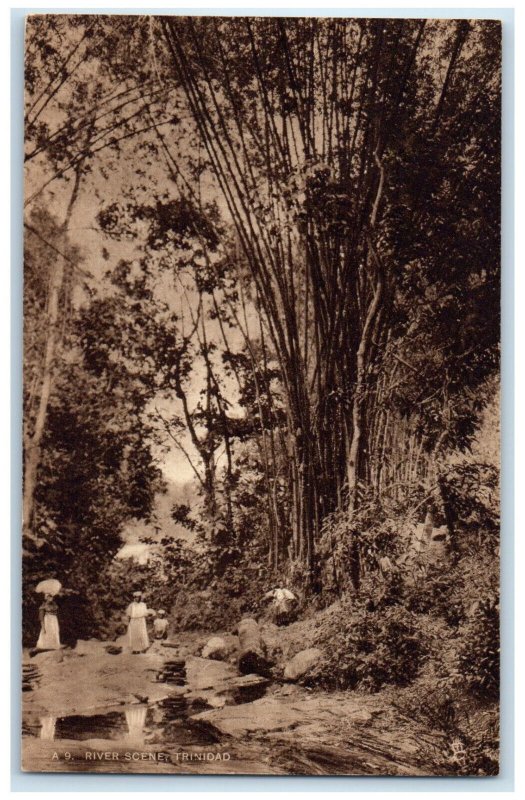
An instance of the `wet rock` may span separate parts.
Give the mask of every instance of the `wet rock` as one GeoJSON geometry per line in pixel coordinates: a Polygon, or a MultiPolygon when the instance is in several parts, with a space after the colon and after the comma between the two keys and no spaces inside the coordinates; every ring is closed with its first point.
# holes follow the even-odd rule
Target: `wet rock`
{"type": "Polygon", "coordinates": [[[273,694],[280,696],[289,696],[298,692],[299,688],[292,684],[288,684],[283,686],[278,686],[273,694]]]}
{"type": "Polygon", "coordinates": [[[179,643],[174,641],[168,640],[161,642],[161,646],[165,648],[171,648],[178,649],[179,645],[179,643]]]}
{"type": "Polygon", "coordinates": [[[237,678],[238,674],[236,669],[228,663],[195,657],[189,657],[186,662],[186,677],[188,685],[191,690],[216,689],[219,685],[223,685],[230,679],[237,678]]]}
{"type": "Polygon", "coordinates": [[[185,659],[180,659],[176,659],[168,660],[164,662],[162,670],[157,673],[157,680],[161,682],[166,682],[178,686],[184,686],[186,681],[186,664],[185,659]]]}
{"type": "Polygon", "coordinates": [[[209,702],[211,694],[207,692],[203,692],[202,694],[193,694],[187,697],[187,701],[191,710],[191,714],[196,714],[206,710],[210,710],[212,707],[209,702]]]}
{"type": "Polygon", "coordinates": [[[187,661],[188,698],[194,709],[198,703],[205,702],[205,708],[221,708],[227,705],[233,705],[241,703],[249,703],[265,695],[269,680],[259,675],[253,675],[239,676],[227,663],[195,658],[187,661]]]}
{"type": "Polygon", "coordinates": [[[228,686],[235,688],[252,688],[255,686],[266,686],[271,682],[266,677],[254,674],[249,674],[247,675],[238,676],[228,681],[228,686]]]}
{"type": "Polygon", "coordinates": [[[23,664],[22,687],[23,692],[31,691],[38,685],[41,675],[40,671],[36,665],[31,663],[25,662],[23,664]]]}
{"type": "Polygon", "coordinates": [[[266,677],[270,674],[272,663],[267,656],[266,648],[264,643],[258,623],[253,618],[245,618],[238,624],[239,650],[239,655],[238,664],[239,672],[246,674],[255,673],[266,677]]]}
{"type": "Polygon", "coordinates": [[[323,654],[322,650],[315,648],[308,648],[296,654],[286,665],[284,671],[285,680],[294,681],[306,675],[319,661],[323,654]]]}
{"type": "Polygon", "coordinates": [[[227,703],[227,697],[223,695],[213,695],[207,699],[208,705],[213,708],[223,708],[227,703]]]}
{"type": "Polygon", "coordinates": [[[219,661],[225,661],[228,657],[230,650],[225,640],[221,637],[212,637],[207,643],[202,650],[202,657],[219,661]]]}
{"type": "Polygon", "coordinates": [[[217,691],[218,695],[225,698],[225,705],[249,703],[265,696],[269,682],[267,678],[257,675],[246,675],[228,681],[223,687],[219,687],[217,691]]]}
{"type": "Polygon", "coordinates": [[[336,696],[311,694],[294,691],[291,696],[273,694],[243,705],[227,705],[223,708],[205,711],[190,717],[194,720],[211,725],[221,734],[244,740],[247,736],[288,737],[290,741],[296,742],[302,739],[314,742],[338,740],[340,736],[334,726],[341,725],[345,732],[343,736],[354,735],[360,739],[363,735],[360,725],[373,722],[374,712],[373,707],[365,708],[363,698],[352,695],[336,696]],[[355,733],[359,726],[359,735],[355,733]]]}
{"type": "Polygon", "coordinates": [[[228,705],[223,708],[203,712],[192,717],[192,720],[210,724],[222,734],[243,738],[249,733],[262,731],[267,732],[275,730],[284,730],[297,723],[301,716],[300,712],[286,706],[281,698],[266,698],[242,705],[228,705]]]}

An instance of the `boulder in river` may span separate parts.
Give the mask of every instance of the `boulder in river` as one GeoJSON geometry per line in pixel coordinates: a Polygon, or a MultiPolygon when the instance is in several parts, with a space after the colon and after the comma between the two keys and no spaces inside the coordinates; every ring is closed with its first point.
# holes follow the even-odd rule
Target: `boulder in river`
{"type": "Polygon", "coordinates": [[[107,645],[105,649],[106,652],[111,655],[118,655],[122,653],[122,646],[112,645],[107,645]]]}
{"type": "Polygon", "coordinates": [[[189,657],[186,661],[186,678],[187,684],[191,691],[200,691],[206,689],[210,689],[215,691],[218,686],[222,686],[230,680],[238,677],[236,669],[230,664],[197,657],[189,657]]]}
{"type": "Polygon", "coordinates": [[[229,657],[230,650],[226,642],[222,637],[217,636],[210,638],[202,650],[202,657],[219,661],[224,661],[229,657]]]}
{"type": "Polygon", "coordinates": [[[272,663],[268,658],[265,644],[263,641],[258,623],[253,618],[246,618],[241,620],[238,626],[239,648],[239,652],[238,667],[241,674],[248,674],[253,673],[265,676],[270,674],[272,663]]]}
{"type": "Polygon", "coordinates": [[[299,652],[285,665],[284,674],[284,679],[291,681],[295,681],[304,676],[319,662],[323,654],[322,650],[315,648],[309,648],[299,652]]]}
{"type": "Polygon", "coordinates": [[[226,705],[227,701],[227,697],[223,695],[224,696],[218,695],[209,696],[207,701],[209,706],[213,708],[222,708],[226,705]]]}

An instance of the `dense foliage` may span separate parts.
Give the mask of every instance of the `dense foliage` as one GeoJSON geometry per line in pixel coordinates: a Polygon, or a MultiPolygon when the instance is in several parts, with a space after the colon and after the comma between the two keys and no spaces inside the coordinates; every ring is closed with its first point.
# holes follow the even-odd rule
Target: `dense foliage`
{"type": "MultiPolygon", "coordinates": [[[[96,621],[101,568],[112,560],[122,543],[120,535],[126,522],[133,518],[148,518],[152,508],[155,492],[162,487],[162,475],[153,460],[147,437],[148,425],[142,415],[148,396],[134,374],[102,363],[100,355],[110,346],[114,320],[99,312],[96,316],[71,308],[64,310],[59,354],[50,376],[52,387],[46,412],[32,518],[32,536],[26,543],[24,562],[24,631],[28,641],[35,640],[38,627],[36,583],[51,575],[59,579],[65,588],[62,604],[64,622],[63,637],[66,642],[98,632],[96,621]],[[86,332],[96,345],[87,343],[86,332]]],[[[31,412],[31,390],[38,396],[38,348],[45,347],[46,329],[42,324],[40,305],[46,305],[45,268],[58,257],[51,246],[58,227],[52,217],[41,213],[40,224],[45,220],[48,239],[28,233],[26,254],[27,301],[34,285],[35,296],[26,311],[26,401],[25,432],[28,439],[34,426],[31,412]]]]}
{"type": "MultiPolygon", "coordinates": [[[[35,583],[51,574],[64,582],[61,610],[65,638],[119,635],[130,592],[139,587],[151,608],[167,608],[174,629],[231,628],[242,614],[259,615],[265,591],[286,584],[323,620],[314,640],[326,654],[308,681],[326,689],[397,690],[421,717],[433,713],[436,725],[469,739],[481,770],[493,771],[494,735],[475,742],[473,727],[460,729],[463,711],[492,713],[499,687],[498,517],[497,388],[499,362],[500,28],[486,20],[47,16],[28,21],[26,68],[26,160],[28,180],[25,262],[24,598],[26,638],[33,641],[37,627],[35,583]],[[194,501],[171,510],[185,538],[169,537],[158,523],[158,503],[174,455],[192,471],[194,501]],[[139,521],[148,554],[146,564],[115,558],[131,524],[139,521]],[[432,711],[416,698],[431,688],[440,694],[432,711]],[[84,254],[77,230],[87,231],[84,254]]],[[[479,768],[458,757],[457,771],[479,768]]]]}

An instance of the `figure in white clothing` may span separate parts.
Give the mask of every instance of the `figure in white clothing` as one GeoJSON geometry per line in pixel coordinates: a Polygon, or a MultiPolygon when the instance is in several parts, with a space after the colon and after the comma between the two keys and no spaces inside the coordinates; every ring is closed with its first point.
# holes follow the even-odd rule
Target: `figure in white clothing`
{"type": "Polygon", "coordinates": [[[157,615],[153,623],[154,633],[155,639],[160,640],[167,639],[168,631],[168,621],[166,618],[166,613],[163,609],[157,610],[157,615]]]}
{"type": "Polygon", "coordinates": [[[57,614],[58,608],[51,594],[46,594],[45,599],[40,607],[39,611],[41,627],[40,634],[36,646],[37,650],[59,650],[61,647],[59,632],[59,627],[57,614]]]}
{"type": "Polygon", "coordinates": [[[148,610],[146,603],[142,602],[142,593],[138,591],[133,593],[133,601],[125,611],[129,619],[128,628],[128,636],[129,646],[132,653],[141,653],[147,650],[149,646],[149,641],[146,624],[146,617],[154,612],[148,610]]]}
{"type": "Polygon", "coordinates": [[[266,593],[262,601],[272,601],[271,609],[273,618],[277,625],[284,625],[288,624],[293,620],[297,607],[297,597],[289,590],[285,588],[276,588],[266,593]]]}

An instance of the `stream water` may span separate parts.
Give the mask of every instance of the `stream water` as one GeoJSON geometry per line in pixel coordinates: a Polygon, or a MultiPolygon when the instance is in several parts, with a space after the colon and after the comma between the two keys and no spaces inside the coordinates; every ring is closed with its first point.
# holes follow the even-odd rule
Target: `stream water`
{"type": "MultiPolygon", "coordinates": [[[[62,742],[98,740],[111,742],[115,745],[142,747],[146,745],[162,745],[201,746],[220,743],[216,732],[189,719],[194,715],[213,707],[202,697],[185,697],[179,690],[154,703],[121,704],[93,711],[58,717],[48,715],[38,716],[26,714],[23,720],[22,733],[23,737],[56,742],[58,748],[62,742]]],[[[168,686],[184,687],[186,683],[185,665],[183,660],[177,659],[164,662],[162,670],[157,673],[156,680],[168,686]]],[[[240,686],[222,694],[224,703],[230,705],[250,702],[263,696],[266,690],[265,686],[240,686]]],[[[38,679],[38,671],[24,665],[24,691],[31,691],[38,679]]]]}
{"type": "MultiPolygon", "coordinates": [[[[315,735],[315,722],[306,736],[283,735],[282,741],[276,734],[236,737],[223,736],[209,721],[195,718],[200,712],[223,705],[234,706],[255,701],[276,688],[273,684],[243,681],[243,677],[200,692],[186,681],[185,663],[181,658],[164,662],[156,674],[156,681],[163,689],[154,696],[163,698],[150,702],[136,694],[137,702],[115,698],[110,705],[63,716],[39,713],[27,703],[22,725],[24,768],[38,772],[194,772],[255,774],[429,774],[421,771],[418,757],[399,748],[390,731],[363,729],[358,725],[346,731],[344,742],[332,737],[329,743],[315,735]],[[216,761],[227,756],[228,763],[192,764],[193,760],[216,761]],[[110,764],[103,760],[105,754],[112,758],[110,764]]],[[[41,676],[38,668],[31,664],[24,667],[24,691],[29,693],[39,686],[41,676]]]]}
{"type": "Polygon", "coordinates": [[[188,719],[189,713],[197,713],[197,710],[190,710],[182,697],[169,698],[150,705],[115,706],[102,712],[77,714],[61,717],[45,716],[24,720],[23,735],[54,742],[76,741],[103,740],[137,748],[149,744],[161,744],[202,745],[217,742],[217,738],[193,725],[188,719]]]}

